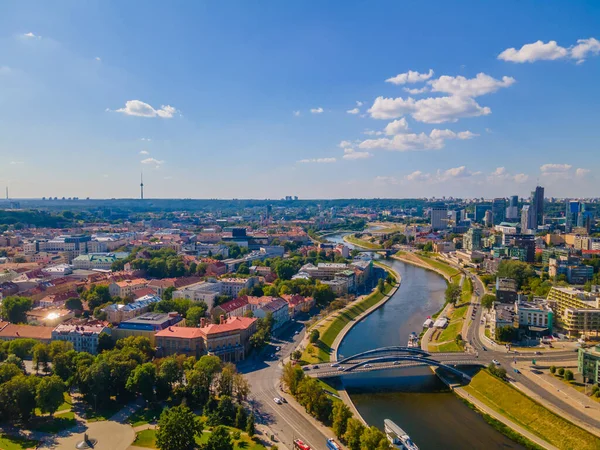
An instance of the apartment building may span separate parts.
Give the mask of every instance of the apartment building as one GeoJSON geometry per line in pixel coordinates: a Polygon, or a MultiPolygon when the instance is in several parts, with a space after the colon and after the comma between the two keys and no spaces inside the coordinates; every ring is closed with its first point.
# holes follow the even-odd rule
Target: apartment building
{"type": "Polygon", "coordinates": [[[116,297],[127,298],[125,297],[133,296],[135,292],[148,286],[149,281],[143,278],[137,278],[137,279],[118,281],[120,282],[112,282],[109,286],[109,292],[111,296],[116,297]]]}
{"type": "Polygon", "coordinates": [[[223,278],[219,280],[222,286],[221,289],[222,294],[227,295],[234,297],[237,297],[242,289],[248,289],[254,286],[256,279],[254,276],[249,278],[223,278]]]}
{"type": "Polygon", "coordinates": [[[57,340],[71,342],[75,351],[80,352],[86,352],[92,354],[96,354],[98,350],[99,337],[101,333],[111,334],[111,330],[110,328],[100,324],[94,325],[76,325],[60,324],[52,332],[52,340],[57,340]]]}
{"type": "Polygon", "coordinates": [[[190,285],[173,292],[173,299],[183,298],[198,302],[202,301],[206,303],[210,312],[213,307],[215,298],[222,293],[222,281],[210,280],[208,281],[204,281],[190,285]]]}
{"type": "Polygon", "coordinates": [[[554,313],[558,326],[564,330],[570,337],[577,337],[581,335],[585,336],[593,334],[597,336],[600,329],[600,295],[597,293],[589,293],[578,289],[566,287],[552,287],[547,298],[548,302],[554,313]]]}
{"type": "Polygon", "coordinates": [[[534,299],[534,301],[528,301],[519,299],[515,304],[515,311],[518,321],[519,327],[524,328],[531,329],[531,331],[552,333],[553,323],[553,312],[545,299],[534,299]]]}
{"type": "Polygon", "coordinates": [[[148,312],[152,304],[158,303],[161,299],[155,295],[146,295],[133,302],[126,304],[111,304],[102,309],[107,315],[106,320],[114,324],[117,324],[125,320],[128,320],[148,312]]]}
{"type": "Polygon", "coordinates": [[[113,263],[116,261],[116,255],[109,253],[100,253],[98,254],[86,254],[78,256],[72,260],[74,270],[75,269],[92,270],[105,270],[110,271],[113,263]]]}

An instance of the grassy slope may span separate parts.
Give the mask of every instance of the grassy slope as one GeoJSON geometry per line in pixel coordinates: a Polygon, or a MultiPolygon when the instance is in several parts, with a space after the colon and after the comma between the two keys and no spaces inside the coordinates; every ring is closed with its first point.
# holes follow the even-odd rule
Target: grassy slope
{"type": "Polygon", "coordinates": [[[382,249],[381,245],[377,244],[361,239],[357,238],[352,235],[348,235],[344,237],[348,242],[356,245],[370,249],[382,249]]]}
{"type": "Polygon", "coordinates": [[[20,450],[34,448],[38,445],[38,441],[25,439],[26,438],[19,438],[10,436],[2,435],[0,438],[0,449],[5,450],[20,450]]]}
{"type": "Polygon", "coordinates": [[[600,449],[600,439],[548,410],[510,385],[494,377],[485,371],[481,371],[473,379],[469,385],[463,389],[481,401],[531,432],[544,439],[551,444],[561,449],[594,450],[600,449]]]}

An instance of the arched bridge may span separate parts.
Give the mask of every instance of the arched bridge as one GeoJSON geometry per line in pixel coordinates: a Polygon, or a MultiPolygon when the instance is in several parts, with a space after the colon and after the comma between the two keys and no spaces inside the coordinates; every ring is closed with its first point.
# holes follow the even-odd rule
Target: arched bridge
{"type": "Polygon", "coordinates": [[[317,378],[329,378],[373,371],[386,370],[426,365],[442,368],[467,380],[472,379],[469,375],[456,368],[456,366],[485,366],[486,362],[473,355],[464,353],[439,353],[431,354],[419,348],[396,346],[374,349],[344,358],[334,363],[329,363],[305,368],[307,375],[317,378]]]}

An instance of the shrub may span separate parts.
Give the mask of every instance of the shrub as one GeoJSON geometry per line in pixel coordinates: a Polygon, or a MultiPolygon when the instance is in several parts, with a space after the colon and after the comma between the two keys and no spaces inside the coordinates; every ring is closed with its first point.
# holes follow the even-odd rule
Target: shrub
{"type": "Polygon", "coordinates": [[[566,370],[564,373],[564,379],[567,381],[571,381],[574,379],[574,375],[572,371],[570,370],[566,370]]]}
{"type": "Polygon", "coordinates": [[[565,372],[565,369],[561,367],[562,368],[558,368],[557,372],[559,376],[563,377],[565,372]]]}
{"type": "Polygon", "coordinates": [[[553,364],[549,369],[551,374],[555,374],[557,369],[553,364]]]}

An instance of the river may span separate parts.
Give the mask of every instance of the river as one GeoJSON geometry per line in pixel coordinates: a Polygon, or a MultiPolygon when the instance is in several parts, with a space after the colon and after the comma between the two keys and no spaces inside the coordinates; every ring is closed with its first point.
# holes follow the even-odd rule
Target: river
{"type": "MultiPolygon", "coordinates": [[[[446,387],[427,367],[384,371],[344,377],[343,381],[352,401],[367,423],[382,428],[384,418],[390,418],[406,431],[421,450],[438,449],[520,449],[524,448],[495,430],[451,392],[446,387]]],[[[388,302],[353,327],[341,343],[339,353],[346,356],[378,347],[393,345],[406,345],[409,333],[413,331],[419,333],[426,318],[441,309],[444,302],[445,280],[435,273],[395,260],[383,261],[403,276],[401,286],[388,302]]],[[[332,242],[342,242],[342,235],[327,236],[332,242]]]]}

